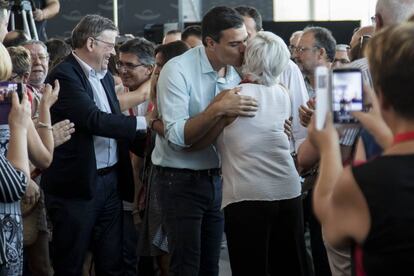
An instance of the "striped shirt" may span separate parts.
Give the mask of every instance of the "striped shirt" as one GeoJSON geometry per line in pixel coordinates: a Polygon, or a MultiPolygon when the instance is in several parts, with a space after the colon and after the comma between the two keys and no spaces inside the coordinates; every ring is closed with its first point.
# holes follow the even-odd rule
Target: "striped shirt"
{"type": "Polygon", "coordinates": [[[18,201],[22,198],[26,190],[27,182],[27,178],[23,172],[16,170],[4,156],[0,154],[0,203],[9,203],[18,201]]]}
{"type": "Polygon", "coordinates": [[[7,275],[22,275],[23,270],[23,228],[21,211],[20,206],[20,199],[24,196],[28,182],[28,179],[24,173],[15,169],[9,161],[5,157],[9,140],[9,132],[4,130],[6,130],[5,125],[2,125],[2,131],[0,137],[0,211],[0,267],[7,270],[7,275]],[[3,267],[7,264],[7,268],[3,267]]]}

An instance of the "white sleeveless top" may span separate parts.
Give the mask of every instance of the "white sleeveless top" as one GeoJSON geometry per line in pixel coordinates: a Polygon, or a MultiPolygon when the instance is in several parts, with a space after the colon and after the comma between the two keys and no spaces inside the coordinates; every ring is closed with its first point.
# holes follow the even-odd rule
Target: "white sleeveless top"
{"type": "Polygon", "coordinates": [[[291,107],[288,91],[279,85],[268,87],[256,84],[242,84],[240,94],[252,96],[257,99],[259,106],[256,116],[251,118],[245,117],[239,117],[225,128],[217,140],[217,146],[221,157],[223,178],[223,194],[222,209],[230,203],[248,200],[272,201],[295,198],[300,195],[301,188],[299,176],[295,168],[294,162],[290,154],[290,144],[287,136],[284,132],[284,121],[290,117],[291,107]]]}

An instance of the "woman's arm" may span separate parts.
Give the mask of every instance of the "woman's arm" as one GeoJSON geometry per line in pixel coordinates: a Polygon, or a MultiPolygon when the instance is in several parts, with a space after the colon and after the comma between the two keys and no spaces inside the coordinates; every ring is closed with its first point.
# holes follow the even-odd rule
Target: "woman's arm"
{"type": "Polygon", "coordinates": [[[128,110],[128,109],[136,106],[144,102],[149,98],[150,92],[150,80],[147,80],[136,89],[137,90],[127,92],[119,93],[117,95],[118,101],[119,99],[120,107],[122,112],[128,110]]]}
{"type": "Polygon", "coordinates": [[[31,112],[29,103],[26,94],[23,95],[23,98],[20,104],[16,93],[12,93],[12,107],[9,116],[10,139],[8,144],[7,161],[2,155],[0,159],[0,168],[2,173],[0,175],[0,196],[1,194],[0,201],[5,202],[13,202],[19,200],[24,195],[29,177],[30,177],[29,168],[27,137],[28,133],[27,129],[31,121],[30,116],[31,112]]]}
{"type": "Polygon", "coordinates": [[[350,168],[344,170],[342,163],[338,135],[333,125],[331,117],[327,118],[326,127],[320,131],[315,130],[314,119],[311,120],[311,125],[308,133],[313,144],[319,149],[320,155],[320,162],[319,173],[313,193],[313,205],[315,214],[322,226],[325,238],[331,245],[335,246],[342,245],[350,237],[358,241],[363,241],[367,235],[370,225],[369,213],[367,205],[352,175],[350,168]]]}
{"type": "Polygon", "coordinates": [[[42,98],[39,105],[39,115],[38,120],[35,127],[33,123],[30,126],[28,136],[29,157],[32,162],[37,168],[44,169],[48,167],[51,164],[53,156],[54,144],[50,112],[50,107],[56,102],[60,88],[57,80],[53,89],[49,84],[45,85],[42,98]]]}

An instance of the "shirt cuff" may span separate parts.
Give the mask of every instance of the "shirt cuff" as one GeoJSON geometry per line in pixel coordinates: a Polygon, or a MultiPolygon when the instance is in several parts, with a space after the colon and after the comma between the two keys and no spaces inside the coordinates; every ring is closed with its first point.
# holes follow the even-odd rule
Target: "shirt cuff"
{"type": "Polygon", "coordinates": [[[144,116],[136,116],[136,122],[137,122],[136,126],[136,130],[145,130],[147,129],[147,125],[146,120],[144,116]]]}
{"type": "Polygon", "coordinates": [[[189,147],[191,145],[186,145],[185,143],[184,134],[184,130],[186,122],[186,120],[182,120],[175,122],[174,125],[169,128],[167,127],[166,131],[165,136],[169,142],[169,145],[173,147],[174,150],[178,150],[189,147]]]}

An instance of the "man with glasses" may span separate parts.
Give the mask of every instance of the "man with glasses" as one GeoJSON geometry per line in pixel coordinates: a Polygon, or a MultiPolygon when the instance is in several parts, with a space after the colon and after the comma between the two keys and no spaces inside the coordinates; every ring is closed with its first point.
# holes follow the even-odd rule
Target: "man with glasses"
{"type": "MultiPolygon", "coordinates": [[[[119,48],[118,62],[116,64],[119,75],[127,92],[125,93],[118,93],[118,98],[124,107],[132,107],[126,112],[141,116],[146,114],[149,108],[150,78],[154,67],[155,61],[154,52],[155,48],[154,44],[143,38],[138,37],[123,43],[119,48]]],[[[123,255],[125,271],[125,275],[136,275],[137,271],[137,249],[138,239],[136,229],[134,225],[133,214],[136,213],[136,201],[134,206],[133,201],[138,198],[138,193],[141,187],[140,181],[136,181],[135,187],[129,185],[128,198],[123,200],[123,219],[124,223],[123,232],[124,234],[123,255]]],[[[140,174],[143,162],[142,157],[133,156],[133,167],[137,175],[140,174]]]]}
{"type": "Polygon", "coordinates": [[[291,55],[291,59],[294,60],[295,60],[296,56],[296,53],[297,45],[303,33],[304,32],[300,30],[298,31],[293,32],[289,40],[289,47],[288,45],[291,55]]]}
{"type": "MultiPolygon", "coordinates": [[[[307,127],[314,110],[315,86],[315,70],[317,66],[325,66],[330,68],[335,55],[336,42],[330,31],[321,27],[307,27],[304,31],[298,43],[296,51],[296,61],[304,76],[309,95],[310,100],[306,106],[302,105],[299,110],[299,114],[302,125],[307,127]]],[[[315,275],[331,275],[326,252],[322,239],[321,228],[314,215],[312,209],[312,190],[302,190],[307,192],[303,202],[304,210],[304,220],[309,229],[311,245],[312,258],[315,275]]],[[[304,162],[308,156],[314,157],[313,152],[307,152],[304,150],[308,149],[309,140],[307,138],[300,146],[298,150],[298,162],[299,168],[312,171],[312,167],[318,162],[312,160],[310,168],[303,166],[304,162]]]]}
{"type": "Polygon", "coordinates": [[[35,40],[31,40],[23,43],[22,42],[22,46],[26,48],[30,52],[31,56],[32,65],[30,74],[29,79],[29,84],[36,89],[38,93],[43,89],[46,77],[48,73],[49,67],[48,65],[49,61],[49,57],[46,45],[43,42],[35,40]]]}
{"type": "Polygon", "coordinates": [[[114,46],[118,30],[112,21],[99,15],[87,15],[77,24],[72,33],[72,43],[74,50],[68,57],[53,69],[47,80],[51,83],[58,78],[61,88],[59,98],[51,110],[52,120],[56,122],[66,117],[75,123],[76,130],[70,141],[55,149],[53,161],[49,169],[43,173],[41,183],[45,191],[46,205],[53,227],[52,258],[55,275],[82,275],[82,267],[87,251],[92,250],[96,275],[123,275],[122,250],[122,199],[126,198],[125,193],[130,185],[134,185],[129,150],[136,138],[143,138],[148,119],[144,117],[126,116],[122,114],[114,90],[114,81],[108,70],[109,58],[115,54],[114,46]]]}
{"type": "Polygon", "coordinates": [[[315,93],[314,89],[315,83],[314,75],[316,67],[321,66],[331,67],[331,64],[334,59],[335,53],[336,42],[330,31],[325,28],[319,27],[309,27],[304,29],[304,31],[298,43],[296,50],[297,54],[296,58],[296,62],[304,76],[310,98],[315,98],[315,93]]]}
{"type": "MultiPolygon", "coordinates": [[[[149,97],[150,85],[150,78],[155,64],[154,51],[155,47],[154,44],[143,38],[137,38],[124,42],[119,48],[119,54],[116,66],[123,85],[130,93],[126,93],[118,94],[118,98],[121,106],[121,110],[126,110],[129,108],[135,108],[134,111],[138,111],[137,106],[146,101],[149,97]]],[[[141,109],[147,107],[141,105],[141,109]]]]}

